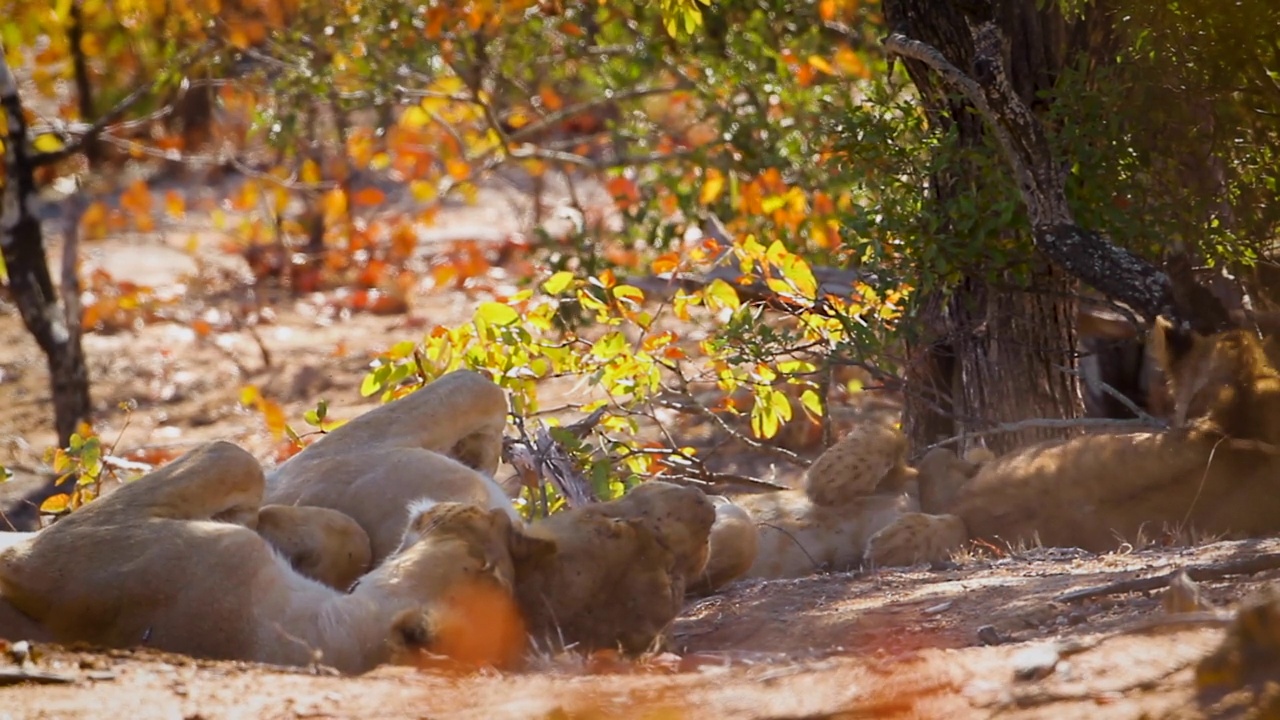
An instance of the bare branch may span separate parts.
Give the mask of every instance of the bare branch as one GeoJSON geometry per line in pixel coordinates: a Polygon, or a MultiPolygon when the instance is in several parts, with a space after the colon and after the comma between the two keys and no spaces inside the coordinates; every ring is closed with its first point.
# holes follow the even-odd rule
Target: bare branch
{"type": "Polygon", "coordinates": [[[970,438],[991,436],[1017,432],[1028,429],[1042,428],[1059,429],[1071,429],[1082,428],[1105,429],[1134,432],[1147,431],[1159,431],[1167,428],[1162,424],[1153,424],[1149,421],[1139,418],[1121,420],[1108,418],[1031,418],[998,425],[988,429],[971,431],[939,441],[925,448],[922,453],[936,448],[960,443],[970,438]]]}
{"type": "MultiPolygon", "coordinates": [[[[57,151],[39,153],[32,156],[30,162],[33,168],[53,164],[79,153],[87,146],[92,143],[113,123],[145,96],[155,91],[162,83],[166,73],[157,73],[152,81],[138,86],[111,109],[86,128],[77,130],[79,136],[57,151]]],[[[212,45],[204,44],[175,60],[174,65],[186,65],[201,59],[211,51],[212,45]]]]}

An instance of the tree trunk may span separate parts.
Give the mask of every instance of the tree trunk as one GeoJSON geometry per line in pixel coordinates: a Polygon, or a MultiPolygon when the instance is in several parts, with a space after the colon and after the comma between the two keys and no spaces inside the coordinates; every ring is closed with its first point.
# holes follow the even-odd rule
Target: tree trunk
{"type": "MultiPolygon", "coordinates": [[[[34,164],[27,143],[27,129],[16,82],[0,48],[0,107],[7,122],[8,135],[4,139],[3,161],[6,180],[0,205],[0,245],[9,278],[10,289],[26,326],[35,338],[45,355],[50,373],[56,428],[60,443],[65,447],[80,422],[90,418],[91,407],[87,369],[82,349],[79,313],[68,311],[59,300],[51,279],[44,247],[42,229],[35,210],[39,201],[33,176],[34,164]]],[[[77,291],[72,262],[70,272],[72,284],[64,289],[73,294],[77,291]]],[[[74,252],[73,240],[77,227],[68,231],[69,254],[74,252]]],[[[79,309],[73,298],[67,307],[79,309]]],[[[71,221],[79,222],[78,213],[71,221]]]]}
{"type": "MultiPolygon", "coordinates": [[[[908,392],[905,423],[916,453],[946,437],[988,429],[992,426],[1028,418],[1068,418],[1080,416],[1083,409],[1076,377],[1065,371],[1075,369],[1074,281],[1064,270],[1028,257],[1034,263],[1029,286],[1017,287],[1007,278],[994,278],[982,268],[974,268],[950,297],[925,297],[921,317],[927,333],[912,344],[908,385],[917,390],[923,381],[953,389],[949,405],[931,401],[927,392],[908,392]]],[[[1070,28],[1056,10],[1037,10],[1033,0],[1001,0],[998,23],[1009,39],[1007,59],[1009,81],[1024,102],[1036,109],[1044,103],[1037,94],[1051,87],[1058,71],[1068,61],[1070,28]]],[[[935,3],[924,0],[886,0],[882,6],[893,30],[936,47],[958,67],[972,74],[973,40],[965,18],[953,3],[935,3]]],[[[924,64],[907,59],[906,68],[923,99],[930,118],[940,130],[955,126],[961,143],[974,148],[981,143],[986,127],[970,105],[951,93],[924,64]]],[[[969,167],[952,167],[932,179],[933,199],[941,213],[949,201],[964,194],[973,181],[969,167]]],[[[1059,430],[1029,429],[987,436],[970,444],[984,444],[997,453],[1063,433],[1059,430]]]]}

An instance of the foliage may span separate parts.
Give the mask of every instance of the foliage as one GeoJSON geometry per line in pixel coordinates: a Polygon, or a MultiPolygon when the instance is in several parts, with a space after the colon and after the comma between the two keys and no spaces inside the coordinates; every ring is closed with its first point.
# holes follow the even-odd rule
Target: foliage
{"type": "MultiPolygon", "coordinates": [[[[896,343],[920,291],[949,287],[967,273],[1018,274],[1029,254],[1017,192],[993,148],[960,148],[947,129],[932,125],[875,42],[884,29],[876,3],[842,0],[536,2],[532,0],[400,3],[378,0],[327,3],[191,0],[167,3],[70,0],[44,6],[7,0],[3,42],[12,65],[22,67],[48,106],[33,115],[36,147],[51,150],[74,140],[83,105],[64,90],[77,74],[68,30],[78,22],[97,115],[138,87],[149,89],[104,136],[117,161],[178,159],[233,177],[215,209],[188,207],[182,196],[138,180],[88,209],[82,222],[84,238],[179,228],[190,213],[207,211],[261,286],[324,296],[343,312],[403,313],[422,286],[468,292],[479,304],[469,324],[429,327],[421,341],[400,341],[375,361],[361,391],[390,400],[456,367],[480,368],[511,391],[516,419],[540,419],[539,381],[566,376],[587,377],[600,396],[577,411],[610,410],[592,438],[568,443],[606,495],[643,476],[706,473],[696,453],[668,434],[660,441],[636,441],[637,430],[674,405],[719,421],[746,415],[744,441],[765,443],[788,423],[826,422],[836,368],[872,360],[878,374],[894,375],[896,343]],[[578,222],[569,234],[427,244],[421,238],[444,209],[476,198],[500,176],[531,184],[563,182],[578,222]],[[968,186],[940,211],[930,201],[930,179],[959,159],[975,169],[968,186]],[[720,265],[760,277],[769,297],[712,271],[720,265]],[[833,284],[819,280],[824,267],[848,271],[855,279],[833,284]],[[706,404],[693,390],[715,386],[724,401],[706,404]],[[583,197],[588,186],[604,187],[608,202],[583,197]],[[723,220],[725,237],[709,232],[711,217],[723,220]]],[[[1277,234],[1274,74],[1266,57],[1266,2],[1253,0],[1235,15],[1201,3],[1123,3],[1136,20],[1112,24],[1113,44],[1061,76],[1046,115],[1057,156],[1070,159],[1069,193],[1081,221],[1151,255],[1186,242],[1216,262],[1250,263],[1277,234]],[[1207,166],[1221,171],[1212,188],[1186,181],[1207,166]],[[1208,144],[1195,141],[1204,126],[1215,129],[1208,144]]],[[[163,296],[96,274],[88,282],[85,328],[100,331],[174,319],[163,296]]],[[[303,420],[316,431],[299,435],[266,391],[249,386],[240,400],[260,413],[285,457],[331,426],[324,401],[303,420]]],[[[94,458],[83,442],[61,461],[87,472],[94,458]]],[[[45,180],[84,171],[75,157],[50,169],[45,180]]],[[[1087,1],[1067,9],[1094,13],[1087,1]]]]}

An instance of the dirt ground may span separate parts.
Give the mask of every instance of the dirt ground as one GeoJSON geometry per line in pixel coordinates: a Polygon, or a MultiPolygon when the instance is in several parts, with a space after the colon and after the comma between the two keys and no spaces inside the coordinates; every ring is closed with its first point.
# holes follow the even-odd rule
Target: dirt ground
{"type": "MultiPolygon", "coordinates": [[[[1194,665],[1223,641],[1224,629],[1212,622],[1143,627],[1165,616],[1158,592],[1114,593],[1083,601],[1058,600],[1064,592],[1185,568],[1280,552],[1280,539],[1133,550],[1100,556],[1069,550],[1036,549],[996,559],[971,556],[949,567],[822,575],[799,580],[738,583],[719,595],[691,602],[671,630],[670,651],[629,663],[602,655],[537,658],[523,673],[463,673],[387,667],[359,677],[340,677],[325,669],[291,670],[240,663],[200,661],[143,650],[108,652],[38,646],[22,670],[12,647],[0,654],[0,718],[541,718],[548,720],[742,718],[1135,718],[1280,717],[1280,690],[1266,680],[1229,694],[1199,692],[1194,681],[1194,665]]],[[[324,298],[305,297],[272,304],[270,318],[253,333],[227,324],[203,336],[184,323],[162,322],[85,337],[102,437],[120,437],[114,454],[146,461],[215,438],[233,439],[270,463],[276,449],[260,415],[239,405],[240,389],[252,383],[279,402],[295,426],[321,396],[329,401],[333,417],[350,417],[374,405],[357,390],[372,356],[402,340],[415,340],[428,325],[465,321],[484,294],[423,289],[414,294],[408,315],[331,314],[324,298]],[[126,400],[137,404],[130,413],[118,408],[126,400]]],[[[43,360],[12,306],[0,302],[0,463],[16,473],[0,490],[4,507],[42,481],[42,453],[54,441],[43,360]]],[[[197,278],[232,260],[213,252],[191,255],[184,236],[115,238],[85,245],[85,268],[103,267],[114,276],[185,295],[194,312],[216,314],[227,307],[199,293],[197,278]]],[[[1280,578],[1275,570],[1201,583],[1205,599],[1228,611],[1250,592],[1280,578]]],[[[457,237],[519,231],[519,218],[492,206],[463,211],[450,226],[457,237]]],[[[581,388],[567,382],[547,389],[547,405],[583,400],[581,388]]]]}

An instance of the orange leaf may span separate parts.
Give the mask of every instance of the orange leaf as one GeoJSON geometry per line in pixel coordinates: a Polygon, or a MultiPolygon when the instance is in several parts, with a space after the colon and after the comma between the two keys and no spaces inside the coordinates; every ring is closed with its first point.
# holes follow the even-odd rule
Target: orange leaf
{"type": "Polygon", "coordinates": [[[185,216],[185,203],[183,198],[174,190],[169,190],[166,194],[165,200],[167,213],[172,217],[180,219],[185,216]]]}
{"type": "Polygon", "coordinates": [[[352,198],[353,202],[357,205],[364,206],[374,206],[383,203],[386,199],[385,193],[378,188],[370,186],[357,191],[352,198]]]}
{"type": "Polygon", "coordinates": [[[471,173],[470,165],[465,161],[460,159],[452,158],[446,161],[447,172],[454,180],[461,181],[467,179],[471,173]]]}
{"type": "Polygon", "coordinates": [[[606,188],[617,203],[621,206],[629,206],[639,202],[640,198],[639,192],[635,183],[631,180],[623,176],[617,176],[608,181],[606,188]]]}
{"type": "Polygon", "coordinates": [[[656,274],[674,272],[678,269],[680,261],[680,256],[677,252],[672,251],[655,258],[651,265],[652,272],[656,274]]]}
{"type": "Polygon", "coordinates": [[[268,398],[263,397],[258,404],[259,408],[263,415],[268,430],[272,436],[278,438],[283,436],[285,432],[286,418],[283,408],[280,404],[268,398]]]}
{"type": "Polygon", "coordinates": [[[544,107],[549,110],[554,112],[562,108],[564,103],[562,99],[553,87],[546,85],[542,85],[539,90],[539,96],[544,107]]]}

